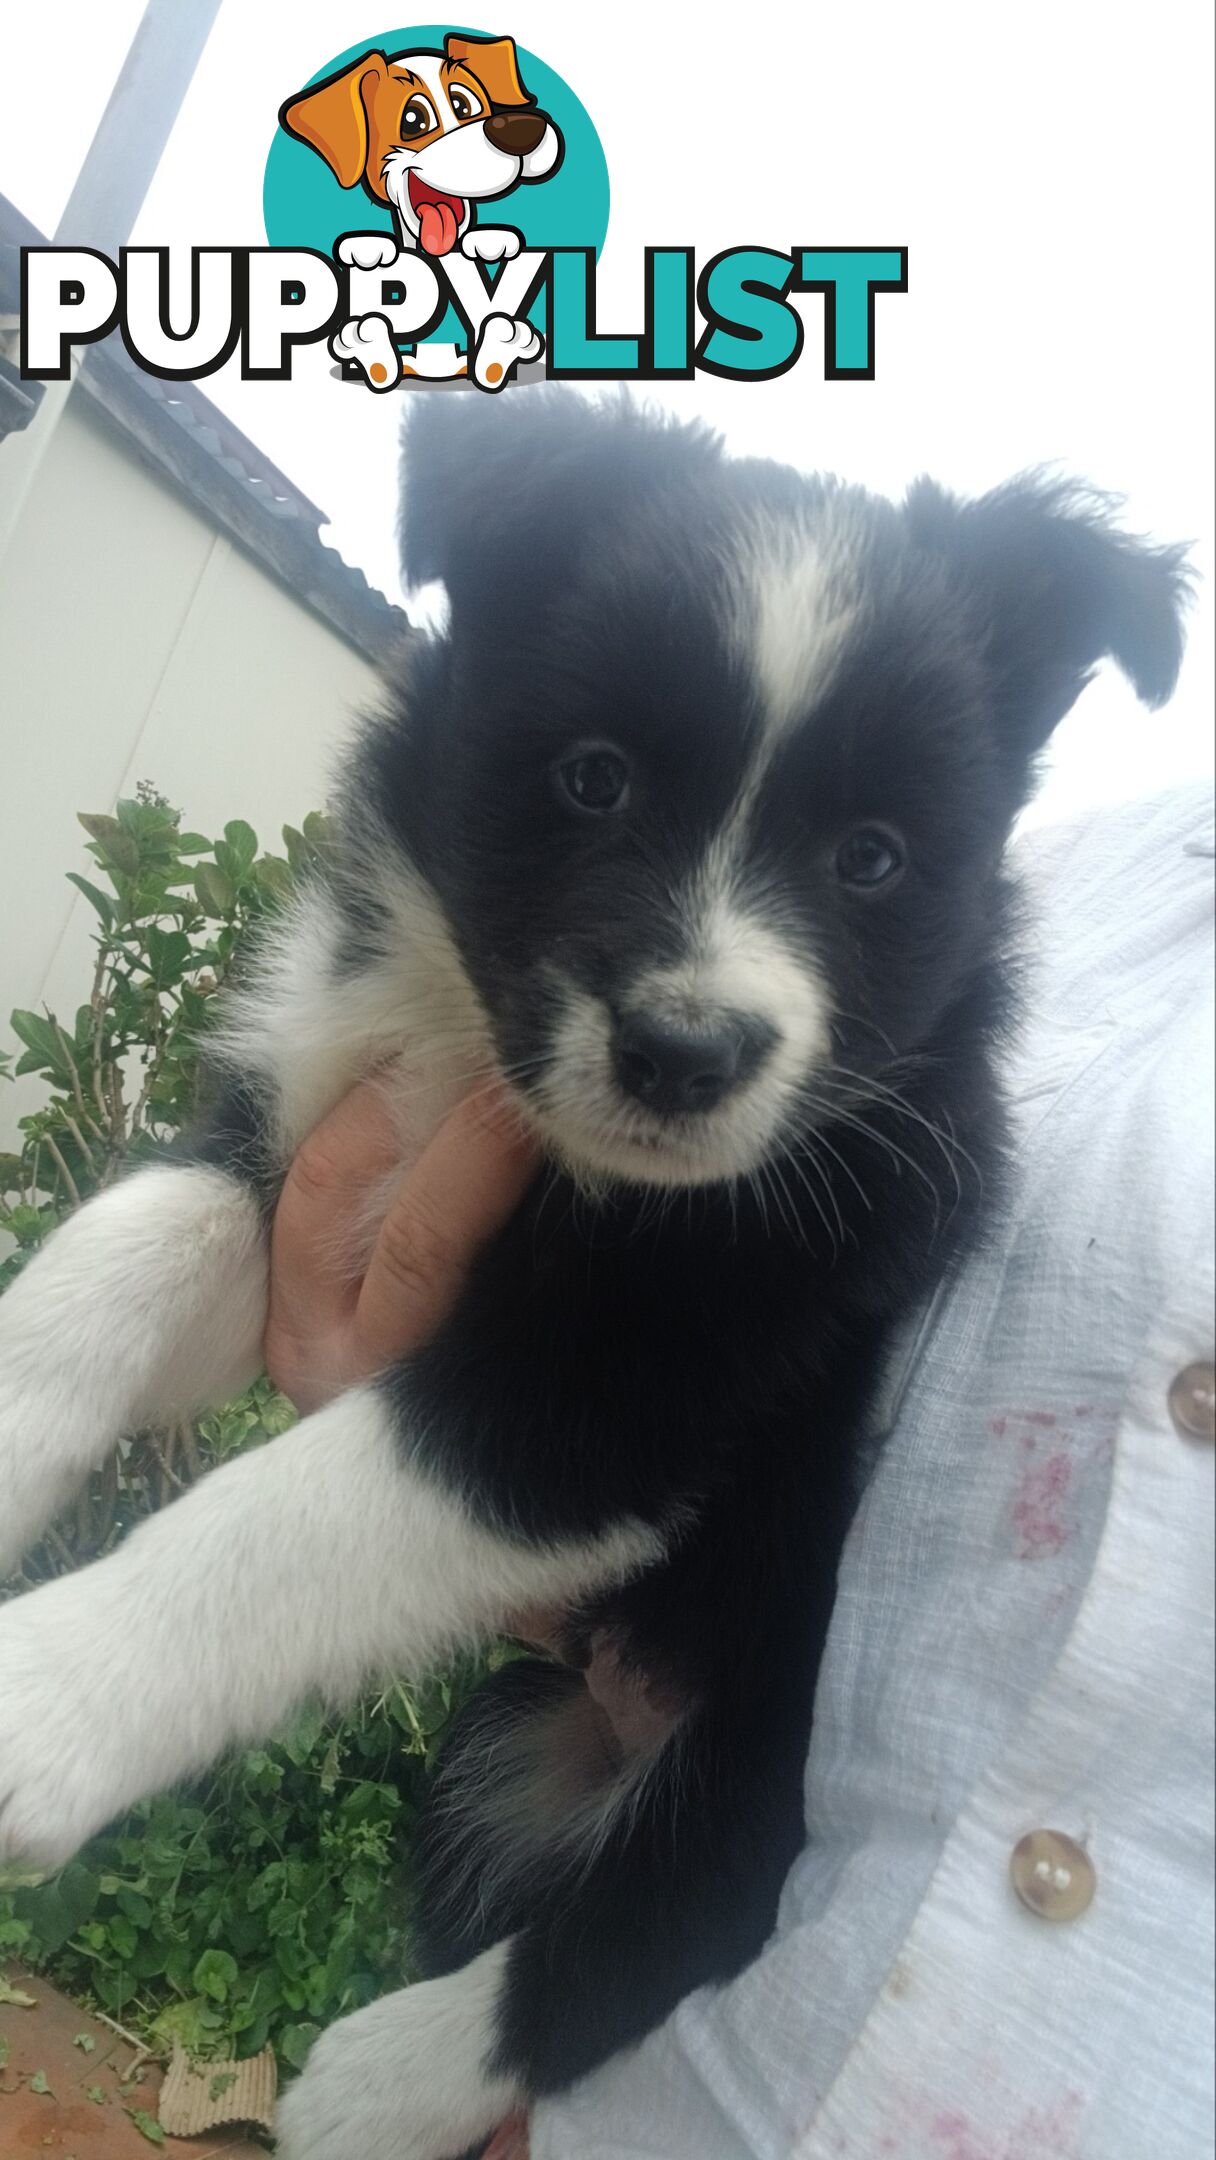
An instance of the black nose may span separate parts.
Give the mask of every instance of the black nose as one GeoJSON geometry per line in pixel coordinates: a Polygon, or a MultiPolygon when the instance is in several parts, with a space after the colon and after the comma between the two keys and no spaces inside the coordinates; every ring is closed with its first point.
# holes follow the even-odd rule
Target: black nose
{"type": "Polygon", "coordinates": [[[540,144],[547,122],[545,115],[532,111],[492,113],[483,124],[488,138],[495,147],[509,154],[524,157],[540,144]]]}
{"type": "Polygon", "coordinates": [[[666,1115],[697,1113],[710,1110],[759,1068],[777,1036],[770,1024],[744,1015],[729,1015],[702,1027],[687,1027],[642,1011],[622,1016],[615,1030],[614,1059],[618,1082],[625,1092],[653,1111],[666,1115]]]}

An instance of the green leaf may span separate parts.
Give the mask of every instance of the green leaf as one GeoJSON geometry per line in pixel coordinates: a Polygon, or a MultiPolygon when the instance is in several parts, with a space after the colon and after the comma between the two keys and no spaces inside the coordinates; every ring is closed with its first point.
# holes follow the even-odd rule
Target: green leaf
{"type": "Polygon", "coordinates": [[[147,928],[146,939],[149,967],[158,988],[165,989],[179,982],[184,969],[192,959],[191,941],[182,930],[166,931],[153,923],[147,928]]]}
{"type": "Polygon", "coordinates": [[[198,1992],[218,2002],[224,2002],[239,1978],[239,1969],[235,1960],[226,1952],[210,1948],[200,1957],[193,1970],[193,1985],[198,1992]]]}
{"type": "Polygon", "coordinates": [[[141,2135],[151,2143],[163,2146],[166,2142],[166,2134],[160,2123],[147,2110],[140,2108],[124,2110],[141,2135]]]}
{"type": "Polygon", "coordinates": [[[138,1927],[146,1929],[152,1924],[153,1915],[151,1906],[145,1897],[126,1884],[117,1884],[114,1890],[116,1901],[121,1912],[138,1927]]]}
{"type": "Polygon", "coordinates": [[[67,878],[83,895],[93,907],[107,929],[112,928],[114,920],[114,905],[113,900],[77,872],[67,872],[67,878]]]}
{"type": "Polygon", "coordinates": [[[5,2035],[0,2034],[0,2071],[4,2070],[8,2064],[10,2051],[8,2039],[5,2035]]]}
{"type": "Polygon", "coordinates": [[[55,2097],[49,2084],[45,2071],[40,2068],[31,2075],[29,2082],[29,2090],[33,2093],[40,2096],[55,2097]]]}
{"type": "Polygon", "coordinates": [[[224,830],[225,842],[240,865],[238,877],[243,877],[252,866],[258,852],[258,840],[255,830],[244,820],[235,820],[226,824],[224,830]]]}
{"type": "Polygon", "coordinates": [[[308,2054],[321,2029],[315,2022],[301,2021],[286,2026],[279,2037],[279,2050],[286,2062],[294,2069],[302,2069],[308,2054]]]}
{"type": "Polygon", "coordinates": [[[272,900],[281,901],[290,898],[295,885],[288,863],[278,856],[264,856],[254,865],[254,876],[259,889],[265,892],[272,900]]]}
{"type": "Polygon", "coordinates": [[[81,2032],[74,2037],[73,2045],[86,2054],[90,2054],[96,2050],[96,2040],[89,2032],[81,2032]]]}
{"type": "Polygon", "coordinates": [[[131,1921],[119,1912],[111,1916],[107,1924],[107,1932],[110,1943],[124,1964],[129,1962],[135,1954],[138,1942],[136,1930],[131,1921]]]}
{"type": "Polygon", "coordinates": [[[209,2086],[209,2097],[212,2103],[218,2102],[238,2082],[238,2073],[230,2071],[218,2073],[211,2078],[209,2086]]]}
{"type": "Polygon", "coordinates": [[[73,1861],[55,1878],[39,1888],[17,1893],[15,1904],[20,1915],[30,1921],[44,1956],[56,1952],[92,1917],[99,1893],[98,1879],[82,1861],[73,1861]]]}
{"type": "Polygon", "coordinates": [[[136,837],[116,818],[104,815],[78,813],[78,820],[92,838],[94,851],[100,860],[130,877],[139,869],[140,851],[136,837]]]}
{"type": "Polygon", "coordinates": [[[17,1071],[45,1070],[58,1080],[70,1086],[72,1070],[55,1026],[45,1016],[16,1008],[10,1015],[10,1024],[20,1040],[28,1046],[28,1054],[19,1061],[17,1071]]]}
{"type": "Polygon", "coordinates": [[[178,834],[177,843],[178,852],[184,855],[210,852],[213,845],[212,841],[202,834],[194,832],[178,834]]]}
{"type": "Polygon", "coordinates": [[[194,885],[200,903],[209,915],[222,917],[231,913],[235,900],[235,891],[231,880],[216,864],[200,863],[195,870],[194,885]]]}
{"type": "Polygon", "coordinates": [[[108,2095],[103,2087],[95,2083],[86,2087],[86,2097],[95,2104],[102,2105],[107,2104],[108,2095]]]}

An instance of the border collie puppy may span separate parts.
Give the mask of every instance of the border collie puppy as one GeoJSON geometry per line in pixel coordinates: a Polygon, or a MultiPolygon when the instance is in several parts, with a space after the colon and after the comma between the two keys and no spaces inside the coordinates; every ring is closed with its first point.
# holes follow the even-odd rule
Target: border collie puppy
{"type": "Polygon", "coordinates": [[[233,1006],[216,1054],[227,1081],[211,1127],[190,1160],[143,1169],[68,1221],[0,1303],[0,1576],[125,1429],[224,1398],[256,1373],[265,1312],[268,1215],[292,1150],[357,1077],[378,1072],[415,1132],[497,1067],[546,1153],[534,1187],[430,1345],[198,1486],[106,1559],[0,1612],[0,1862],[58,1863],[130,1801],[271,1730],[304,1695],[342,1700],[382,1673],[420,1672],[528,1610],[562,1613],[565,1663],[526,1659],[495,1675],[454,1730],[424,1833],[426,1978],[327,2032],[282,2108],[289,2160],[436,2160],[477,2142],[518,2105],[563,2086],[657,2024],[688,1990],[732,1976],[763,1946],[803,1830],[802,1780],[817,1672],[884,1346],[974,1242],[1002,1170],[999,1034],[1006,1010],[1010,896],[1002,854],[1041,749],[1102,655],[1112,655],[1149,705],[1168,697],[1179,666],[1183,555],[1120,535],[1091,496],[1028,479],[967,504],[922,481],[901,506],[766,462],[727,460],[706,431],[539,389],[503,401],[423,399],[407,430],[403,548],[408,580],[443,579],[450,627],[408,648],[399,687],[347,764],[337,871],[302,896],[233,1006]],[[591,1655],[637,1714],[606,1719],[577,1667],[591,1655]]]}

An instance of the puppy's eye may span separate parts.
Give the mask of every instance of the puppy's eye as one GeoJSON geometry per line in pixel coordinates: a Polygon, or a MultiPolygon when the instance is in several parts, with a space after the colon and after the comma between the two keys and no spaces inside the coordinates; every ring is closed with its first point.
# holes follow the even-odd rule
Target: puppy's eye
{"type": "Polygon", "coordinates": [[[459,122],[464,122],[481,113],[483,108],[473,93],[457,87],[452,87],[449,91],[449,99],[454,115],[459,122]]]}
{"type": "Polygon", "coordinates": [[[400,130],[404,140],[427,133],[436,125],[435,116],[428,102],[422,97],[414,96],[407,104],[402,115],[400,130]]]}
{"type": "Polygon", "coordinates": [[[902,845],[897,835],[881,827],[862,827],[848,836],[838,849],[835,867],[840,881],[851,886],[870,889],[891,882],[903,868],[905,859],[902,845]]]}
{"type": "Polygon", "coordinates": [[[579,748],[555,767],[555,779],[564,799],[579,810],[589,814],[602,815],[624,808],[629,796],[629,771],[624,757],[609,745],[592,743],[579,748]]]}

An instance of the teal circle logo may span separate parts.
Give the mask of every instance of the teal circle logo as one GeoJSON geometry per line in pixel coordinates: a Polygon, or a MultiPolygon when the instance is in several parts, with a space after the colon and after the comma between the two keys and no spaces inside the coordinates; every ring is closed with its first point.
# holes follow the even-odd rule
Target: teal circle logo
{"type": "MultiPolygon", "coordinates": [[[[565,80],[534,53],[516,46],[519,73],[536,109],[553,121],[564,145],[559,165],[544,178],[524,182],[482,205],[473,223],[510,225],[520,232],[528,249],[593,248],[598,258],[608,225],[610,190],[606,160],[590,115],[565,80]]],[[[359,182],[344,187],[324,155],[279,127],[270,146],[264,176],[263,211],[267,238],[271,246],[309,248],[331,255],[339,234],[395,232],[391,206],[373,198],[359,182]]],[[[324,63],[306,83],[283,85],[285,102],[354,67],[364,55],[375,51],[406,67],[411,55],[441,55],[448,37],[490,40],[495,34],[450,24],[417,24],[383,31],[348,47],[324,63]]],[[[447,343],[464,334],[451,309],[423,342],[447,343]]],[[[531,312],[539,327],[544,328],[544,296],[531,312]]]]}

